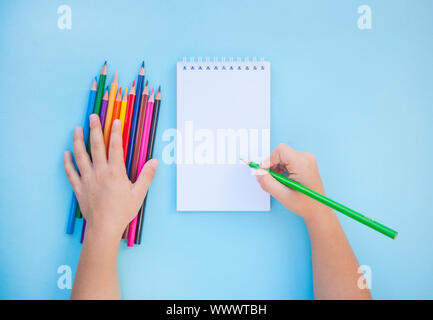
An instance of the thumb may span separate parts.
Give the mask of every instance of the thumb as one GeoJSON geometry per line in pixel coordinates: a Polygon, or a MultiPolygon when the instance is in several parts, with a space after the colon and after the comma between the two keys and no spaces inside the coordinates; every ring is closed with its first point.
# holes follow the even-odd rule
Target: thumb
{"type": "Polygon", "coordinates": [[[156,159],[149,159],[145,164],[142,169],[138,178],[134,184],[134,188],[137,191],[138,195],[142,196],[146,194],[149,187],[155,175],[157,166],[158,166],[158,160],[156,159]]]}

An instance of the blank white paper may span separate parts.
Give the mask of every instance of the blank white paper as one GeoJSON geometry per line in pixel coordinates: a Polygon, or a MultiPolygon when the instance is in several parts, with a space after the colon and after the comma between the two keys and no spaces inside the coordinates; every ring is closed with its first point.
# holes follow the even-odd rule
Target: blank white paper
{"type": "Polygon", "coordinates": [[[176,145],[177,159],[177,211],[270,211],[270,196],[261,189],[252,170],[238,160],[240,156],[259,163],[270,155],[270,63],[265,61],[238,62],[177,62],[177,127],[178,133],[176,145]],[[221,132],[229,134],[234,132],[238,134],[236,141],[222,138],[221,132]],[[245,145],[245,136],[249,142],[245,145]]]}

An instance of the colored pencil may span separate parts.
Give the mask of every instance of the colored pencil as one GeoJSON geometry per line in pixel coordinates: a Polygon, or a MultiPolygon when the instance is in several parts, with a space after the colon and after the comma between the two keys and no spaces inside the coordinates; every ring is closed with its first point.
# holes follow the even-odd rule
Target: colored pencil
{"type": "Polygon", "coordinates": [[[125,124],[123,134],[123,146],[124,158],[125,164],[126,164],[130,133],[132,117],[136,95],[135,94],[135,79],[131,88],[131,91],[128,97],[127,109],[125,117],[125,124]]]}
{"type": "Polygon", "coordinates": [[[121,105],[121,109],[119,118],[121,122],[122,126],[122,135],[123,135],[125,120],[126,112],[127,108],[128,92],[128,87],[126,87],[123,97],[121,105]]]}
{"type": "MultiPolygon", "coordinates": [[[[110,136],[112,119],[113,110],[115,99],[117,95],[118,79],[118,74],[116,70],[110,89],[109,100],[107,108],[106,120],[105,121],[107,125],[105,126],[104,127],[104,143],[106,147],[108,147],[109,137],[110,136]]],[[[108,148],[107,150],[107,155],[108,153],[108,148]]]]}
{"type": "Polygon", "coordinates": [[[83,223],[81,233],[80,239],[80,243],[83,243],[85,234],[86,226],[86,219],[83,219],[83,223]]]}
{"type": "MultiPolygon", "coordinates": [[[[155,139],[158,120],[160,104],[161,102],[161,88],[159,87],[157,93],[155,97],[155,101],[153,111],[152,122],[149,139],[149,144],[147,153],[146,160],[147,161],[152,158],[155,139]]],[[[141,207],[138,215],[136,231],[135,240],[135,244],[140,244],[141,242],[142,229],[145,209],[146,205],[147,196],[146,196],[141,207]]]]}
{"type": "Polygon", "coordinates": [[[144,66],[144,62],[143,62],[139,72],[137,83],[136,95],[135,104],[132,117],[128,148],[126,167],[127,172],[129,177],[130,175],[134,146],[135,138],[137,129],[139,110],[140,110],[141,96],[143,89],[143,85],[145,73],[144,66]]]}
{"type": "MultiPolygon", "coordinates": [[[[285,185],[290,188],[302,193],[315,200],[330,207],[363,224],[393,239],[395,239],[398,234],[395,230],[389,228],[347,207],[315,191],[306,187],[301,184],[278,173],[268,169],[262,169],[269,172],[271,176],[281,183],[285,185]]],[[[259,164],[249,161],[241,159],[244,162],[250,167],[254,169],[261,169],[259,164]]]]}
{"type": "MultiPolygon", "coordinates": [[[[93,111],[94,106],[96,98],[97,86],[96,77],[92,84],[90,91],[87,109],[85,115],[83,130],[84,139],[86,144],[88,139],[89,133],[89,117],[93,111]]],[[[75,226],[75,216],[77,205],[77,200],[74,192],[72,192],[72,197],[71,204],[69,212],[68,217],[66,232],[68,234],[73,234],[75,226]]]]}
{"type": "MultiPolygon", "coordinates": [[[[143,128],[142,138],[141,142],[139,159],[138,168],[137,174],[139,175],[146,161],[148,147],[149,143],[149,139],[152,122],[153,111],[154,107],[154,93],[152,89],[146,108],[145,120],[143,128]]],[[[127,241],[128,248],[134,246],[138,215],[131,221],[129,225],[128,236],[128,243],[127,241]]]]}
{"type": "MultiPolygon", "coordinates": [[[[148,84],[147,81],[141,96],[140,107],[138,118],[137,128],[136,132],[136,137],[133,149],[132,161],[131,168],[129,174],[130,180],[134,183],[137,177],[137,171],[141,144],[144,121],[145,116],[148,97],[148,84]]],[[[129,225],[123,234],[122,238],[126,239],[128,235],[129,225]]]]}
{"type": "Polygon", "coordinates": [[[137,176],[137,171],[139,159],[141,143],[143,131],[144,122],[145,122],[146,109],[148,98],[148,84],[147,81],[141,96],[141,101],[140,103],[141,107],[139,112],[138,121],[134,146],[132,161],[130,175],[131,182],[135,183],[137,176]]]}
{"type": "MultiPolygon", "coordinates": [[[[112,119],[111,124],[115,121],[113,120],[119,119],[120,115],[122,99],[122,92],[120,87],[113,107],[112,119]]],[[[111,129],[110,127],[109,133],[109,137],[107,147],[108,150],[110,142],[111,134],[111,129]]]]}
{"type": "Polygon", "coordinates": [[[155,139],[156,132],[159,113],[159,110],[161,102],[162,95],[161,91],[161,87],[159,87],[158,90],[157,94],[155,96],[154,109],[153,113],[152,124],[150,134],[148,151],[147,156],[147,160],[151,159],[153,154],[153,150],[155,139]]]}
{"type": "MultiPolygon", "coordinates": [[[[102,98],[104,91],[107,73],[107,62],[105,61],[99,77],[97,93],[96,92],[95,104],[93,109],[93,113],[99,115],[101,106],[102,98]]],[[[75,216],[78,218],[82,218],[81,210],[78,204],[76,207],[76,212],[75,216]]],[[[90,140],[88,140],[87,143],[87,151],[90,155],[91,154],[90,149],[90,140]]]]}
{"type": "Polygon", "coordinates": [[[101,127],[103,131],[104,129],[105,122],[107,109],[108,103],[108,86],[104,94],[101,104],[100,115],[100,117],[101,127]]]}
{"type": "Polygon", "coordinates": [[[98,87],[96,97],[95,104],[92,112],[99,115],[100,112],[100,108],[104,92],[106,79],[107,75],[107,62],[105,61],[104,65],[101,72],[98,83],[98,87]]]}
{"type": "MultiPolygon", "coordinates": [[[[131,129],[131,125],[134,107],[135,102],[136,98],[135,89],[135,81],[133,81],[133,82],[130,94],[128,98],[127,109],[125,117],[125,128],[123,134],[123,146],[124,160],[126,166],[127,160],[127,154],[128,150],[130,133],[131,129]]],[[[127,234],[128,226],[127,226],[122,236],[122,240],[127,238],[127,234]]]]}

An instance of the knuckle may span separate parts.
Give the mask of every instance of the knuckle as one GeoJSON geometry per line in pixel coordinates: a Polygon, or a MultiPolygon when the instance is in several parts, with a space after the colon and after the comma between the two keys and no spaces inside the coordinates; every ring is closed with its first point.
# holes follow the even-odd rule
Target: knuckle
{"type": "Polygon", "coordinates": [[[305,155],[307,159],[310,163],[315,163],[317,160],[315,155],[311,153],[307,152],[306,151],[305,155]]]}

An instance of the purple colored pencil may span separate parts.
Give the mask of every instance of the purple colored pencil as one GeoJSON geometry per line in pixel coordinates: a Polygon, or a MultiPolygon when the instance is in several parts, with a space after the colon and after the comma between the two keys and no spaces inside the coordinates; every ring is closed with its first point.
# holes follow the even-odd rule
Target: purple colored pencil
{"type": "Polygon", "coordinates": [[[100,118],[101,126],[102,130],[104,130],[104,126],[105,122],[107,109],[108,105],[108,86],[103,97],[103,99],[101,103],[100,118]]]}
{"type": "Polygon", "coordinates": [[[83,218],[82,232],[81,233],[80,243],[83,243],[85,233],[86,225],[86,219],[83,218]]]}

